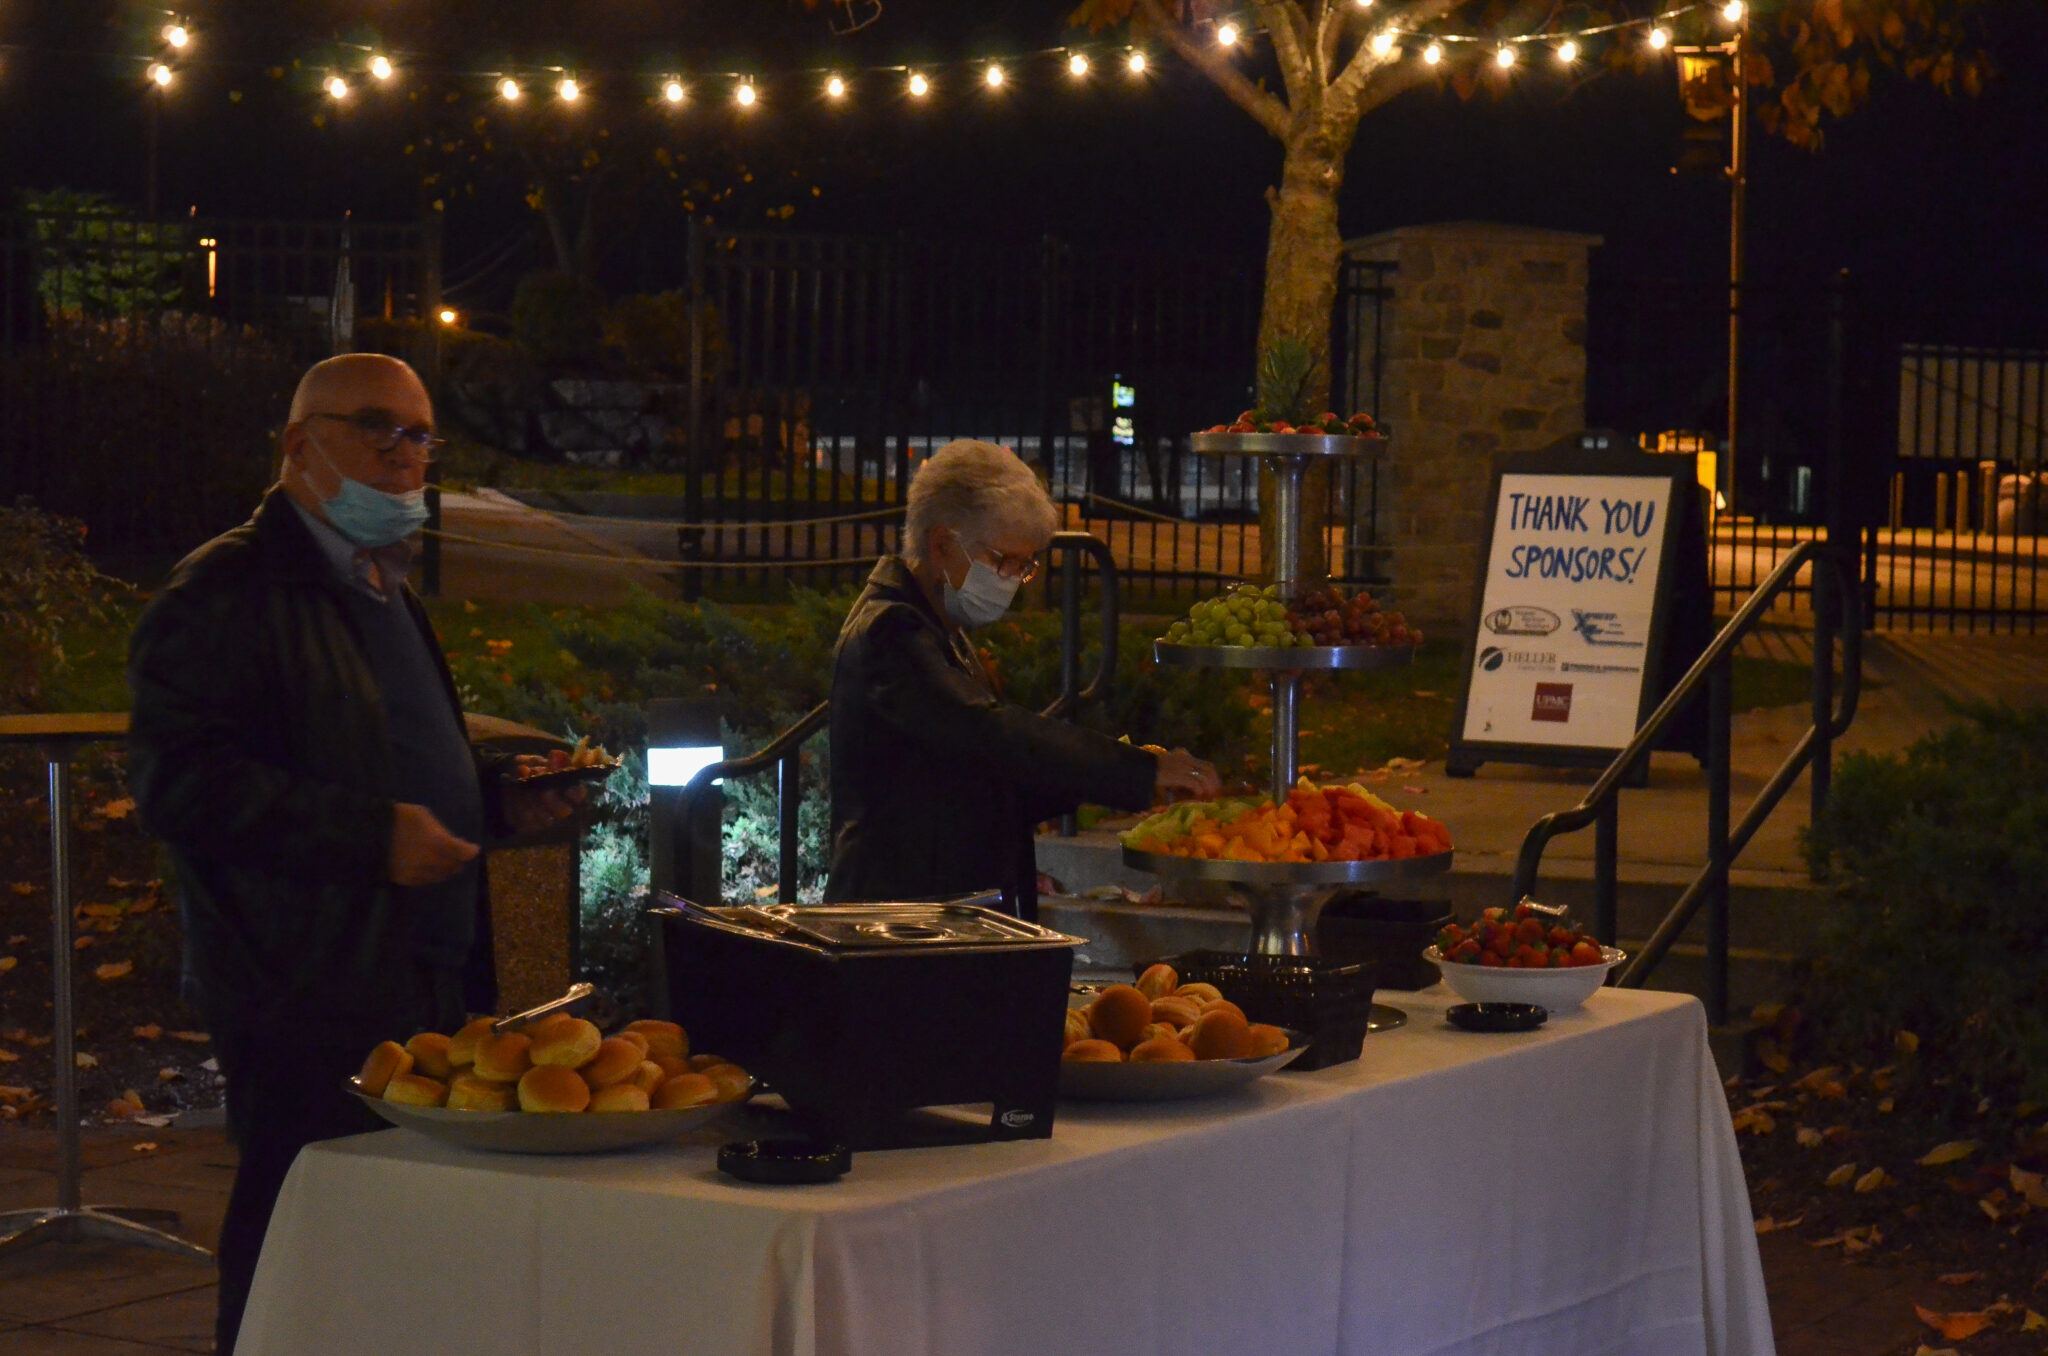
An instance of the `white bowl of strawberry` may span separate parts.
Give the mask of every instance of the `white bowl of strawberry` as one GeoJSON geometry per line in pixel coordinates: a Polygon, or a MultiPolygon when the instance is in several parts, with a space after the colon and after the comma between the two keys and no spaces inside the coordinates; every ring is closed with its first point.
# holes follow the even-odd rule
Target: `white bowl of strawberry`
{"type": "Polygon", "coordinates": [[[1612,967],[1626,959],[1625,953],[1522,905],[1513,910],[1489,908],[1470,926],[1453,923],[1445,927],[1423,956],[1437,966],[1449,988],[1469,1002],[1534,1003],[1556,1013],[1575,1009],[1604,984],[1612,967]]]}

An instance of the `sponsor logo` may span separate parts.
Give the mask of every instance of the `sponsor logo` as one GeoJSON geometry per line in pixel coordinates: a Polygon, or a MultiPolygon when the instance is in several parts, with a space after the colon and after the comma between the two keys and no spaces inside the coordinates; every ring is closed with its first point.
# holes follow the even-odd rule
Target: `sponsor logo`
{"type": "Polygon", "coordinates": [[[1498,647],[1489,646],[1481,651],[1478,658],[1479,667],[1483,670],[1490,672],[1500,670],[1505,658],[1504,652],[1498,647]]]}
{"type": "Polygon", "coordinates": [[[1512,636],[1536,636],[1547,635],[1557,630],[1562,623],[1557,614],[1545,608],[1526,606],[1506,606],[1487,614],[1485,621],[1487,629],[1497,635],[1512,636]]]}
{"type": "Polygon", "coordinates": [[[1552,671],[1559,667],[1555,653],[1545,651],[1506,649],[1496,646],[1487,646],[1477,655],[1477,665],[1482,671],[1495,672],[1505,667],[1523,671],[1552,671]]]}
{"type": "Polygon", "coordinates": [[[1001,1114],[1000,1121],[1004,1126],[1014,1129],[1022,1128],[1031,1125],[1035,1120],[1035,1113],[1018,1109],[1012,1109],[1001,1114]]]}
{"type": "Polygon", "coordinates": [[[1609,611],[1589,611],[1573,608],[1574,628],[1587,645],[1640,649],[1645,647],[1642,640],[1629,638],[1626,626],[1617,613],[1609,611]]]}
{"type": "Polygon", "coordinates": [[[1585,663],[1568,661],[1559,666],[1561,671],[1571,673],[1600,674],[1636,674],[1641,672],[1641,667],[1637,665],[1585,663]]]}
{"type": "Polygon", "coordinates": [[[1569,723],[1573,685],[1568,683],[1536,683],[1531,716],[1532,721],[1559,723],[1569,723]]]}

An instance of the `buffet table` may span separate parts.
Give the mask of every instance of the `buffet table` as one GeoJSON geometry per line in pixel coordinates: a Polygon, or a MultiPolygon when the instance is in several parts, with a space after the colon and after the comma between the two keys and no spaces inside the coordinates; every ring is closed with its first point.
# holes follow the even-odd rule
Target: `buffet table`
{"type": "Polygon", "coordinates": [[[1411,1022],[1368,1038],[1361,1060],[1306,1074],[1277,1074],[1223,1099],[1149,1105],[1062,1102],[1053,1139],[857,1155],[850,1175],[832,1186],[750,1187],[718,1175],[713,1149],[735,1131],[716,1127],[699,1143],[593,1158],[519,1158],[468,1153],[398,1130],[315,1145],[299,1157],[277,1205],[237,1349],[241,1356],[419,1351],[794,1354],[798,1356],[1165,1356],[1288,1353],[1770,1354],[1773,1343],[1745,1184],[1700,1005],[1688,996],[1608,989],[1533,1034],[1477,1035],[1450,1029],[1440,1017],[1453,998],[1441,989],[1393,997],[1411,1022]]]}

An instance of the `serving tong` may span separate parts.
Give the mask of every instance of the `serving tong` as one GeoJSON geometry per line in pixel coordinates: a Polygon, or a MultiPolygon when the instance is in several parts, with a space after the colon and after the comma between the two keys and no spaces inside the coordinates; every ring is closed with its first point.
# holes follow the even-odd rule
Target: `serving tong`
{"type": "Polygon", "coordinates": [[[569,987],[562,995],[522,1012],[494,1020],[490,1029],[495,1034],[526,1024],[567,1008],[592,996],[596,990],[590,982],[577,982],[569,987]]]}

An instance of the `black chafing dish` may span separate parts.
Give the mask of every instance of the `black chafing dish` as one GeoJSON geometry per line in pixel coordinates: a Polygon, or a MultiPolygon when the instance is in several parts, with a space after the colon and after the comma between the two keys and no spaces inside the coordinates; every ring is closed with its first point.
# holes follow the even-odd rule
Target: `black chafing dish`
{"type": "Polygon", "coordinates": [[[855,1149],[1047,1137],[1053,1125],[1065,1005],[1077,939],[982,907],[992,894],[948,902],[710,908],[664,894],[655,916],[671,1016],[687,1029],[694,1048],[718,1051],[752,1071],[783,1097],[804,1129],[855,1149]],[[988,1105],[988,1117],[916,1115],[921,1108],[988,1105]]]}

